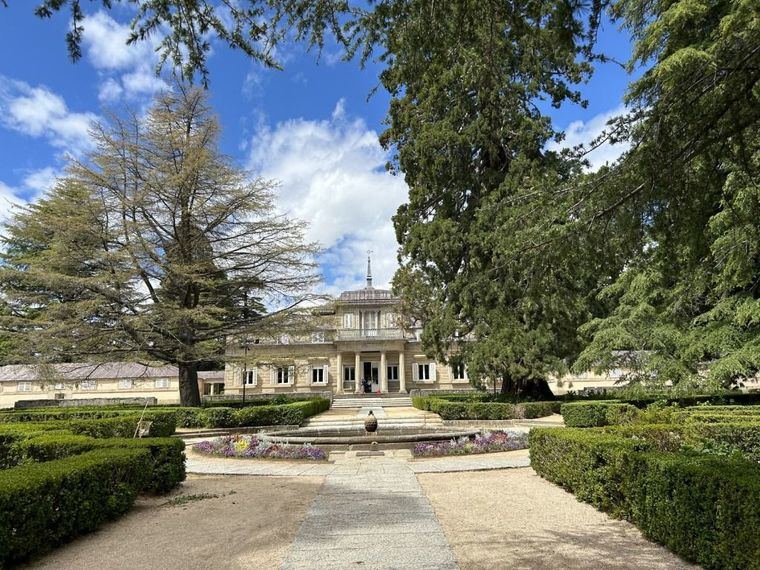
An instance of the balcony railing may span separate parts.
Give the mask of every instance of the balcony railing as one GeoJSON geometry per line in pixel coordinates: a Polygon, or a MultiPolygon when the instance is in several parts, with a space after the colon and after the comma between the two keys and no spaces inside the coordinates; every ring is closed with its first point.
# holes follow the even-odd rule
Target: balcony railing
{"type": "Polygon", "coordinates": [[[396,328],[377,328],[373,329],[337,329],[336,340],[342,341],[363,340],[391,340],[404,338],[404,330],[396,328]]]}

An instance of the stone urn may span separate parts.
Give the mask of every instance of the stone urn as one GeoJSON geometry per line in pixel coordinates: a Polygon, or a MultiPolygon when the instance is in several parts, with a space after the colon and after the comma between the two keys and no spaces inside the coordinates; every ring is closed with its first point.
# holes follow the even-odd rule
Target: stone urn
{"type": "Polygon", "coordinates": [[[372,410],[370,410],[368,415],[365,419],[364,423],[366,432],[371,433],[375,432],[377,430],[378,426],[377,418],[375,416],[372,410]]]}

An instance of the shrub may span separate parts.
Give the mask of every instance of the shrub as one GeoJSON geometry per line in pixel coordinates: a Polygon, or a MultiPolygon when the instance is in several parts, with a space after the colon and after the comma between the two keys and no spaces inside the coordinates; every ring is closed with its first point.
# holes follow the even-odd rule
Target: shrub
{"type": "Polygon", "coordinates": [[[544,417],[558,412],[561,404],[557,402],[528,402],[515,404],[511,403],[481,401],[459,398],[455,401],[450,401],[450,396],[446,399],[437,396],[419,397],[412,397],[412,403],[414,407],[436,413],[446,420],[502,420],[544,417]]]}
{"type": "Polygon", "coordinates": [[[578,402],[561,404],[561,413],[567,427],[597,427],[629,423],[635,420],[641,412],[631,404],[610,401],[602,402],[578,402]]]}
{"type": "Polygon", "coordinates": [[[202,408],[184,407],[186,408],[177,408],[174,412],[177,427],[190,428],[197,428],[204,427],[205,421],[205,410],[202,408]]]}
{"type": "Polygon", "coordinates": [[[145,486],[150,461],[148,449],[99,449],[63,459],[41,463],[32,463],[0,472],[0,566],[10,565],[24,559],[44,552],[68,539],[95,529],[103,522],[123,513],[131,506],[139,490],[145,486]]]}
{"type": "Polygon", "coordinates": [[[204,427],[217,428],[222,428],[231,427],[237,424],[233,409],[228,407],[211,407],[203,410],[199,415],[204,427]]]}
{"type": "Polygon", "coordinates": [[[247,407],[235,410],[234,415],[235,425],[245,427],[269,425],[299,425],[307,418],[329,409],[330,405],[329,400],[321,398],[311,400],[301,401],[283,405],[257,406],[247,407]]]}
{"type": "MultiPolygon", "coordinates": [[[[708,568],[723,569],[760,569],[760,535],[756,532],[760,519],[760,466],[743,460],[725,459],[690,453],[664,453],[652,450],[652,443],[643,439],[626,438],[621,434],[632,428],[621,428],[619,433],[590,429],[533,429],[529,437],[532,467],[539,475],[564,487],[599,508],[632,521],[650,538],[662,543],[675,552],[708,568]]],[[[656,430],[649,428],[650,435],[656,430]]]]}
{"type": "MultiPolygon", "coordinates": [[[[132,438],[141,414],[124,414],[117,417],[98,419],[80,419],[52,422],[63,428],[71,430],[75,434],[87,435],[98,438],[110,438],[115,437],[132,438]]],[[[143,419],[152,422],[149,434],[152,437],[167,437],[173,435],[176,429],[176,419],[173,412],[153,412],[149,414],[146,413],[143,419]]]]}

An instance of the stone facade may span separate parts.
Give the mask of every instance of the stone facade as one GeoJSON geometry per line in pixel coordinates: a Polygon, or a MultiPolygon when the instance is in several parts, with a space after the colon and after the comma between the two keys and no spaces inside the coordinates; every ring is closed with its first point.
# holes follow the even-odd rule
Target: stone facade
{"type": "MultiPolygon", "coordinates": [[[[30,365],[12,365],[0,367],[0,408],[13,407],[17,401],[56,399],[71,400],[91,400],[103,398],[155,398],[159,404],[179,403],[178,382],[178,372],[176,367],[166,365],[148,366],[136,363],[120,362],[110,362],[99,364],[75,363],[42,366],[30,365]]],[[[202,394],[214,394],[223,389],[223,372],[199,372],[199,388],[202,394]]]]}
{"type": "Polygon", "coordinates": [[[317,392],[331,391],[335,394],[380,393],[406,393],[415,389],[467,390],[470,386],[465,369],[455,370],[424,355],[419,340],[420,328],[413,326],[402,326],[398,313],[399,301],[387,290],[373,288],[369,262],[366,288],[342,293],[332,305],[319,310],[316,324],[308,333],[284,332],[271,339],[260,338],[247,342],[247,349],[233,343],[228,350],[228,364],[225,371],[225,395],[268,393],[317,392]]]}

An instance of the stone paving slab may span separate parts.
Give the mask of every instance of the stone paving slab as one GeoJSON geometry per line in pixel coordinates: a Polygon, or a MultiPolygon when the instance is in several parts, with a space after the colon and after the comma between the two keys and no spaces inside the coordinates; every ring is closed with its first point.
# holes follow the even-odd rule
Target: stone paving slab
{"type": "MultiPolygon", "coordinates": [[[[390,547],[383,544],[375,544],[358,549],[338,551],[334,550],[302,551],[292,551],[282,568],[315,569],[344,569],[357,566],[384,570],[412,569],[419,570],[445,570],[458,568],[448,548],[420,546],[411,547],[390,547]]],[[[374,542],[371,537],[367,537],[368,542],[374,542]]]]}
{"type": "Polygon", "coordinates": [[[360,473],[349,475],[334,473],[328,475],[318,495],[313,502],[282,565],[282,570],[305,569],[342,569],[360,565],[375,568],[456,569],[457,565],[439,523],[408,462],[395,458],[372,457],[358,458],[350,457],[344,460],[349,464],[359,462],[360,473]]]}

